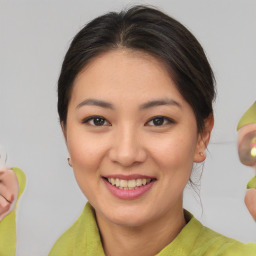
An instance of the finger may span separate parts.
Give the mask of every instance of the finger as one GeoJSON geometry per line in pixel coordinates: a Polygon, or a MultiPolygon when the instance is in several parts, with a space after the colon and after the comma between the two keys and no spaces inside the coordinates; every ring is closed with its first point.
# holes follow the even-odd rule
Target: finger
{"type": "Polygon", "coordinates": [[[11,200],[9,200],[2,194],[0,194],[0,197],[3,197],[7,202],[11,204],[13,201],[13,197],[12,195],[11,200]]]}
{"type": "Polygon", "coordinates": [[[0,196],[4,198],[6,198],[4,199],[10,203],[12,203],[15,197],[13,193],[10,191],[9,190],[6,186],[0,183],[0,196]]]}
{"type": "Polygon", "coordinates": [[[0,196],[0,215],[2,215],[6,213],[10,208],[11,204],[4,199],[4,197],[0,196]]]}
{"type": "Polygon", "coordinates": [[[12,169],[5,167],[7,168],[3,167],[5,168],[1,168],[0,171],[0,178],[2,174],[3,176],[6,172],[7,171],[12,171],[12,169]]]}
{"type": "Polygon", "coordinates": [[[13,170],[11,169],[1,169],[0,172],[0,182],[3,183],[8,182],[8,181],[13,179],[14,176],[16,176],[13,170]]]}
{"type": "Polygon", "coordinates": [[[8,169],[3,172],[0,178],[0,194],[8,201],[12,203],[14,201],[18,194],[18,186],[19,188],[18,181],[16,175],[12,169],[8,169]]]}
{"type": "Polygon", "coordinates": [[[244,200],[247,207],[251,215],[256,222],[256,189],[248,189],[246,193],[245,198],[244,200]]]}

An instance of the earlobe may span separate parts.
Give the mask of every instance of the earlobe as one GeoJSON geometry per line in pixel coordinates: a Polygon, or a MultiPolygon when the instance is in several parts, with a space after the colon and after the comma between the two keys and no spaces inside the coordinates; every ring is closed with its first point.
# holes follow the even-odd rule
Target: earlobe
{"type": "Polygon", "coordinates": [[[197,146],[195,151],[194,162],[198,163],[203,162],[206,158],[206,156],[205,151],[209,143],[212,130],[214,123],[214,119],[212,114],[205,120],[204,124],[204,128],[203,130],[198,136],[197,146]]]}
{"type": "Polygon", "coordinates": [[[67,160],[70,167],[72,167],[72,162],[70,157],[68,157],[67,160]]]}
{"type": "Polygon", "coordinates": [[[199,136],[196,149],[195,151],[194,160],[195,163],[199,163],[203,162],[206,158],[205,149],[206,151],[207,146],[204,142],[200,134],[199,136]]]}

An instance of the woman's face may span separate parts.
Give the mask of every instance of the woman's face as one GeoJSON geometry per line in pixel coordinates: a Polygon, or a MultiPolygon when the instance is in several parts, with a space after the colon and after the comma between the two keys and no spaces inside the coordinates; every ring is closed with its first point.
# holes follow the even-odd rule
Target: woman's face
{"type": "Polygon", "coordinates": [[[170,216],[182,210],[182,192],[189,179],[194,162],[201,162],[206,158],[198,153],[204,150],[205,145],[197,131],[196,121],[192,109],[179,93],[163,64],[155,58],[142,52],[121,49],[107,52],[94,59],[76,78],[68,108],[67,123],[64,131],[67,145],[76,179],[82,191],[95,209],[97,215],[113,223],[129,226],[139,226],[165,216],[170,216]]]}

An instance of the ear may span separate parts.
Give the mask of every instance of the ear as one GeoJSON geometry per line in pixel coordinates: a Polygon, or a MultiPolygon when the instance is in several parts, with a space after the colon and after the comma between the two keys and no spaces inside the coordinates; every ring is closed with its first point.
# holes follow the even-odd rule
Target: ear
{"type": "Polygon", "coordinates": [[[214,118],[212,114],[211,114],[205,119],[204,124],[204,128],[202,132],[200,134],[199,132],[198,139],[196,149],[195,148],[194,162],[198,163],[203,162],[206,158],[206,156],[205,151],[209,143],[212,130],[214,123],[214,118]]]}
{"type": "Polygon", "coordinates": [[[67,143],[67,139],[66,130],[66,126],[62,120],[61,123],[60,122],[61,126],[61,127],[65,140],[66,144],[67,143]]]}
{"type": "MultiPolygon", "coordinates": [[[[67,139],[66,126],[62,120],[61,122],[61,126],[65,141],[67,148],[68,151],[67,139]]],[[[72,167],[72,161],[70,155],[67,159],[69,166],[72,167]]]]}

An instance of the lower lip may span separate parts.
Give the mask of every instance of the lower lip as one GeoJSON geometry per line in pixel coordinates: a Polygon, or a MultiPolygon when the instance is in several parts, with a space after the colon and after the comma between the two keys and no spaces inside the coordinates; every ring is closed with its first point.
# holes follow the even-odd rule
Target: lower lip
{"type": "Polygon", "coordinates": [[[117,187],[109,183],[107,180],[103,179],[107,187],[112,194],[118,198],[128,200],[135,199],[143,195],[148,191],[151,189],[154,184],[155,181],[151,181],[151,182],[145,185],[140,186],[135,189],[128,189],[126,190],[117,188],[117,187]]]}

